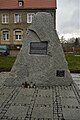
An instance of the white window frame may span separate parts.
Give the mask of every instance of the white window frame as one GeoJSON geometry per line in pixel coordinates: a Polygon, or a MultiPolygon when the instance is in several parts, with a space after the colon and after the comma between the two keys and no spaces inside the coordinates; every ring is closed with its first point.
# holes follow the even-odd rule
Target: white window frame
{"type": "Polygon", "coordinates": [[[9,34],[10,34],[9,30],[2,30],[2,40],[9,40],[9,34]],[[5,34],[4,35],[4,33],[5,33],[5,34]]]}
{"type": "Polygon", "coordinates": [[[16,41],[21,41],[23,39],[23,31],[21,29],[17,29],[14,31],[14,38],[16,41]],[[21,32],[21,34],[19,34],[19,32],[21,32]],[[17,32],[18,32],[18,33],[17,32]],[[17,33],[17,34],[16,34],[17,33]],[[17,37],[17,38],[16,38],[17,37]],[[21,37],[21,38],[20,38],[21,37]]]}
{"type": "Polygon", "coordinates": [[[2,17],[2,23],[6,24],[9,23],[9,15],[7,14],[3,14],[2,17]]]}
{"type": "Polygon", "coordinates": [[[19,1],[18,5],[19,3],[19,7],[22,7],[23,6],[23,2],[21,1],[19,1]]]}
{"type": "Polygon", "coordinates": [[[35,14],[36,13],[27,13],[27,23],[32,23],[33,17],[35,14]]]}
{"type": "Polygon", "coordinates": [[[17,13],[15,13],[14,16],[14,23],[21,23],[22,22],[21,17],[21,15],[17,13]]]}

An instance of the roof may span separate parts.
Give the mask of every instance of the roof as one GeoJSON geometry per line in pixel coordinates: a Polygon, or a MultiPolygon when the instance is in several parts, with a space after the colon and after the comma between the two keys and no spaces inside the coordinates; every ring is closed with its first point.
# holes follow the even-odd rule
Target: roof
{"type": "Polygon", "coordinates": [[[56,7],[56,0],[23,0],[24,2],[24,6],[23,7],[19,7],[18,4],[18,0],[0,0],[0,9],[55,9],[56,7]]]}

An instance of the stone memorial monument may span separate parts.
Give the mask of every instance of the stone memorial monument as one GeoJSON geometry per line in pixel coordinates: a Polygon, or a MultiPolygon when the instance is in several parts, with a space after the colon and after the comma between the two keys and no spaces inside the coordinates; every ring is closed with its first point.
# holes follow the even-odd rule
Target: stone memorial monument
{"type": "Polygon", "coordinates": [[[60,41],[56,32],[56,31],[53,26],[54,26],[53,19],[49,13],[37,13],[34,18],[33,21],[32,25],[29,28],[27,32],[27,37],[26,35],[24,42],[23,40],[23,45],[21,50],[11,71],[11,77],[6,80],[6,84],[10,85],[12,84],[16,85],[20,85],[25,82],[26,82],[29,84],[31,83],[36,85],[37,86],[45,86],[62,85],[69,85],[72,83],[72,79],[69,71],[68,68],[67,62],[64,55],[60,41]],[[10,82],[7,82],[8,81],[10,82]]]}
{"type": "MultiPolygon", "coordinates": [[[[69,71],[67,63],[57,34],[56,31],[53,26],[53,19],[51,15],[47,13],[37,13],[34,18],[32,24],[29,28],[27,32],[27,35],[24,40],[23,43],[22,47],[18,56],[14,64],[10,73],[1,73],[0,76],[0,120],[80,120],[80,90],[73,81],[69,71]]],[[[79,78],[78,81],[79,83],[79,78]]]]}

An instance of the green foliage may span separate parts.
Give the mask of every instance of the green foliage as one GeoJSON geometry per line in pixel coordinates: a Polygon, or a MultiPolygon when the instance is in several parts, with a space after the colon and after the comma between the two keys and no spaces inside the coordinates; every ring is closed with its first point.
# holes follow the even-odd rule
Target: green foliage
{"type": "Polygon", "coordinates": [[[76,38],[74,44],[76,46],[80,45],[79,44],[79,40],[80,39],[76,38]]]}
{"type": "Polygon", "coordinates": [[[9,71],[12,67],[15,60],[15,57],[7,56],[0,56],[0,72],[1,70],[4,71],[9,71]]]}
{"type": "Polygon", "coordinates": [[[80,73],[80,54],[78,57],[76,54],[76,56],[72,54],[67,54],[66,57],[67,62],[68,60],[68,65],[69,69],[71,72],[75,72],[80,73]]]}

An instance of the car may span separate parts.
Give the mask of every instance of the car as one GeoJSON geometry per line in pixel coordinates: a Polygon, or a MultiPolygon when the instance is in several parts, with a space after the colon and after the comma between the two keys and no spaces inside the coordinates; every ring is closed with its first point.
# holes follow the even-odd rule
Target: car
{"type": "Polygon", "coordinates": [[[10,50],[8,45],[0,45],[0,55],[5,55],[6,56],[10,54],[10,50]]]}

